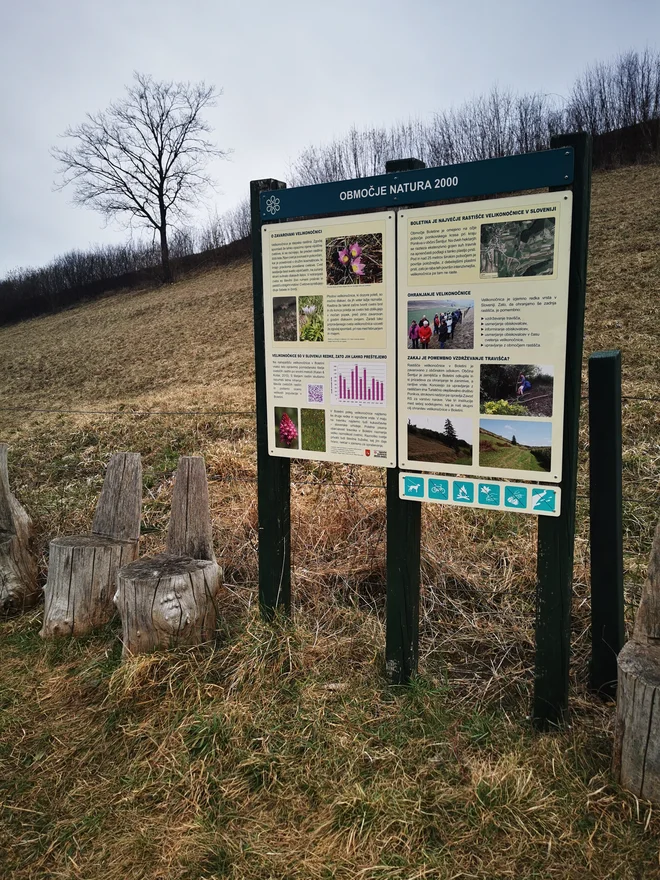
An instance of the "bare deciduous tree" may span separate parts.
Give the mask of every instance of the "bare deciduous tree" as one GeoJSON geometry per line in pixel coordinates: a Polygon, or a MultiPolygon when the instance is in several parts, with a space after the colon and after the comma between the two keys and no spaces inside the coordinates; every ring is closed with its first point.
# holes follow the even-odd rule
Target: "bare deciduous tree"
{"type": "Polygon", "coordinates": [[[134,73],[135,84],[126,88],[127,97],[110,105],[105,111],[87,115],[86,122],[66,130],[64,136],[75,140],[74,146],[53,149],[52,154],[60,164],[61,186],[74,185],[74,203],[91,207],[110,218],[123,218],[129,226],[134,223],[149,228],[159,237],[164,281],[172,281],[168,240],[168,231],[173,222],[186,217],[188,209],[198,201],[211,181],[205,170],[206,162],[213,157],[225,157],[228,153],[215,147],[206,136],[212,129],[201,117],[205,108],[214,106],[218,93],[212,85],[186,83],[158,82],[148,75],[134,73]]]}

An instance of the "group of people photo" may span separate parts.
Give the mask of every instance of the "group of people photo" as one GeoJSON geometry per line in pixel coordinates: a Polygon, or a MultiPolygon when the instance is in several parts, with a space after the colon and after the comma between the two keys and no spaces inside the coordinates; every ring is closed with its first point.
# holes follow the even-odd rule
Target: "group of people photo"
{"type": "Polygon", "coordinates": [[[463,317],[461,309],[457,309],[452,312],[443,313],[434,315],[432,324],[425,315],[418,323],[415,319],[411,323],[408,334],[413,349],[428,349],[432,338],[437,337],[439,348],[444,349],[448,340],[453,340],[457,327],[462,323],[463,317]]]}
{"type": "Polygon", "coordinates": [[[458,298],[440,294],[433,294],[429,296],[415,295],[409,299],[407,305],[407,349],[472,349],[474,342],[474,299],[458,298]]]}

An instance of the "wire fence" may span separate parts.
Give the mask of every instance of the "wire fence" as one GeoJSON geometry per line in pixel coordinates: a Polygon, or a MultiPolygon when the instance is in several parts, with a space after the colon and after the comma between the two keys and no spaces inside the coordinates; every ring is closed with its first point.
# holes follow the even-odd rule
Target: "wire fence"
{"type": "MultiPolygon", "coordinates": [[[[101,415],[139,415],[143,416],[162,415],[193,416],[213,416],[217,417],[234,416],[245,416],[256,417],[256,410],[136,410],[127,408],[118,410],[61,409],[27,406],[15,406],[13,407],[0,407],[0,412],[18,412],[56,414],[101,415]]],[[[660,403],[660,397],[654,397],[622,395],[622,401],[639,401],[655,403],[660,403]]],[[[580,399],[588,401],[588,395],[583,395],[580,399]]]]}
{"type": "MultiPolygon", "coordinates": [[[[256,410],[138,410],[126,408],[117,410],[87,409],[68,409],[27,406],[14,406],[10,407],[0,407],[0,412],[14,412],[66,415],[156,416],[212,417],[216,418],[235,417],[243,417],[256,418],[256,410]]],[[[328,484],[334,487],[358,491],[370,489],[386,490],[386,482],[374,483],[363,483],[358,481],[349,483],[333,480],[326,475],[322,480],[297,480],[292,476],[291,483],[295,486],[310,486],[318,488],[328,484]]],[[[256,476],[212,475],[208,479],[213,482],[232,483],[256,483],[256,476]]],[[[625,496],[621,499],[625,504],[635,504],[651,508],[656,506],[653,501],[625,496]]],[[[639,401],[653,403],[660,403],[660,397],[622,395],[622,401],[639,401]]],[[[155,476],[163,478],[172,476],[175,471],[169,471],[155,476]]],[[[581,500],[589,500],[589,495],[579,494],[575,497],[581,500]]],[[[588,395],[583,395],[581,399],[588,401],[588,395]]],[[[73,464],[70,469],[76,469],[73,464]]]]}

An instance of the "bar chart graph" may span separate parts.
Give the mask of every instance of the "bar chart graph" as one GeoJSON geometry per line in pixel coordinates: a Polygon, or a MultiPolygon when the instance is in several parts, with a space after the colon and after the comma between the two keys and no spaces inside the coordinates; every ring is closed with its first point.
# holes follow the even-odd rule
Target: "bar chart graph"
{"type": "Polygon", "coordinates": [[[386,363],[370,364],[345,362],[332,364],[331,385],[331,401],[333,405],[361,406],[376,407],[385,406],[386,363]]]}

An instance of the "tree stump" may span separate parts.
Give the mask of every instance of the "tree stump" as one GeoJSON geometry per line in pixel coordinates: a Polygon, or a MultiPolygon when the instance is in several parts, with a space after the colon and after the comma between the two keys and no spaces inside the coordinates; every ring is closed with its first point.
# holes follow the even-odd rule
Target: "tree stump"
{"type": "Polygon", "coordinates": [[[618,655],[617,711],[612,769],[621,785],[641,798],[660,803],[660,522],[654,536],[647,578],[635,622],[633,636],[618,655]]]}
{"type": "Polygon", "coordinates": [[[45,586],[45,610],[41,637],[81,636],[109,622],[115,614],[113,598],[117,570],[137,558],[141,513],[142,478],[141,457],[136,453],[118,453],[111,457],[94,518],[91,534],[57,538],[50,542],[48,581],[45,586]]]}
{"type": "Polygon", "coordinates": [[[42,638],[66,636],[81,636],[109,622],[115,614],[113,599],[117,571],[137,558],[138,544],[134,541],[119,541],[113,538],[91,534],[57,538],[50,543],[50,553],[43,628],[40,633],[42,638]]]}
{"type": "Polygon", "coordinates": [[[0,444],[0,615],[20,612],[33,606],[38,601],[40,593],[37,583],[37,562],[29,550],[32,536],[32,523],[30,517],[11,492],[9,482],[6,444],[0,444]]]}
{"type": "Polygon", "coordinates": [[[117,574],[117,592],[114,598],[122,620],[123,644],[122,658],[163,648],[199,644],[210,641],[214,637],[216,622],[216,602],[221,585],[220,568],[215,561],[194,559],[186,556],[176,557],[164,555],[141,559],[122,568],[117,574]]]}
{"type": "Polygon", "coordinates": [[[179,460],[175,479],[167,541],[167,554],[173,556],[189,556],[195,559],[216,561],[213,548],[208,486],[204,459],[200,456],[182,456],[179,460]]]}

